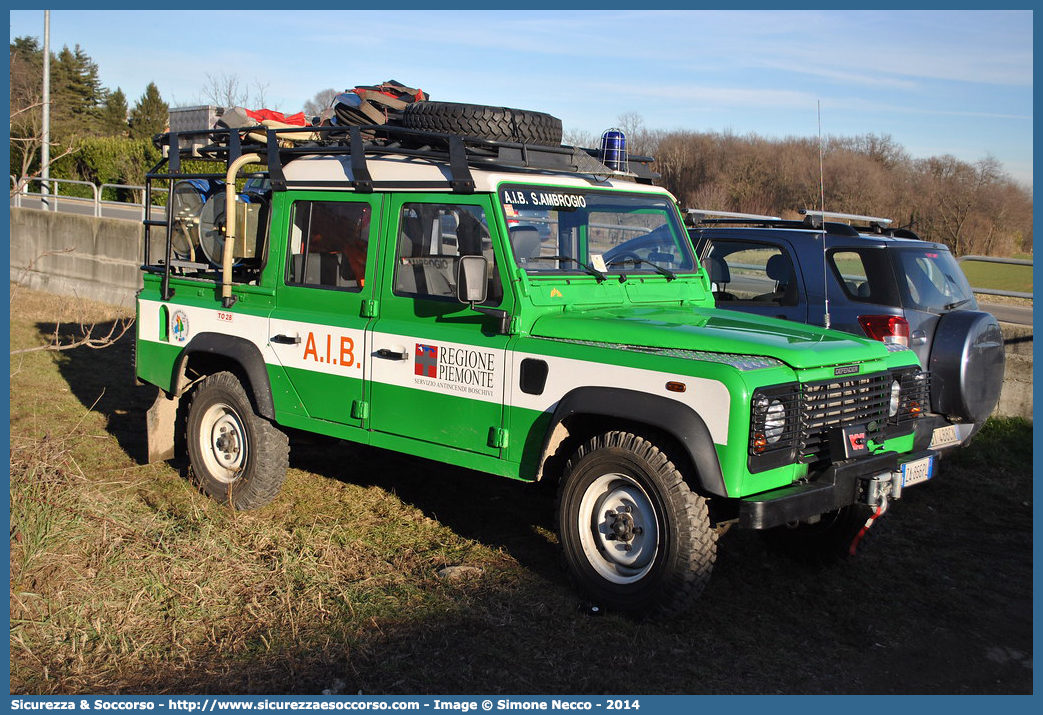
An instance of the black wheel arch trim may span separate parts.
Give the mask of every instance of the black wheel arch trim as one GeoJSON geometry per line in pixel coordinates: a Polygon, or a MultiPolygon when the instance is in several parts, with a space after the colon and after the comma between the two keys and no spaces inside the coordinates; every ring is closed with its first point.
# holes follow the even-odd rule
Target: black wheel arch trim
{"type": "Polygon", "coordinates": [[[698,413],[683,403],[660,396],[623,388],[595,387],[579,387],[565,394],[556,407],[545,435],[539,464],[543,465],[556,445],[551,444],[556,429],[562,422],[575,415],[587,415],[618,418],[637,423],[644,423],[672,436],[686,452],[695,468],[694,478],[702,490],[709,494],[724,497],[728,495],[714,442],[705,423],[698,413]]]}
{"type": "Polygon", "coordinates": [[[240,365],[249,381],[250,392],[259,415],[271,420],[275,418],[274,402],[270,383],[264,358],[255,344],[241,337],[209,332],[203,332],[195,335],[184,348],[175,362],[171,381],[172,393],[177,394],[182,390],[181,378],[184,374],[189,358],[194,354],[209,354],[227,358],[240,365]]]}

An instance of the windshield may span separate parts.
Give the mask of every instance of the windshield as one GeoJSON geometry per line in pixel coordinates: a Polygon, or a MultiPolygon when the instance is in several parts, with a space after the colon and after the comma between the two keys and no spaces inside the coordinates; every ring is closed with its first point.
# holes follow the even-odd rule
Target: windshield
{"type": "Polygon", "coordinates": [[[510,184],[501,188],[500,195],[507,222],[513,254],[518,265],[532,276],[566,273],[613,274],[657,274],[672,278],[674,272],[693,272],[695,263],[689,243],[671,200],[664,196],[510,184]]]}
{"type": "Polygon", "coordinates": [[[948,251],[925,247],[894,251],[900,288],[906,308],[943,312],[960,307],[976,309],[976,302],[968,282],[957,262],[948,251]]]}

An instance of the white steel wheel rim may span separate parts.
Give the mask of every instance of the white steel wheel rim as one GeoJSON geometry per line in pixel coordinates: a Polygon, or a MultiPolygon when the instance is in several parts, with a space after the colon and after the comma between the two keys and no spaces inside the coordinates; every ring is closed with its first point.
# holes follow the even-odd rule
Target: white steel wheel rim
{"type": "Polygon", "coordinates": [[[612,583],[621,585],[636,582],[645,576],[654,565],[659,543],[657,513],[645,490],[636,481],[622,474],[612,473],[597,478],[585,491],[580,503],[577,518],[579,538],[585,558],[598,575],[612,583]],[[623,528],[623,538],[620,538],[620,524],[623,528]]]}
{"type": "Polygon", "coordinates": [[[248,457],[248,444],[246,428],[238,414],[232,407],[223,403],[216,403],[207,409],[201,419],[199,430],[200,442],[203,460],[209,474],[215,479],[223,483],[230,484],[238,479],[248,457]]]}

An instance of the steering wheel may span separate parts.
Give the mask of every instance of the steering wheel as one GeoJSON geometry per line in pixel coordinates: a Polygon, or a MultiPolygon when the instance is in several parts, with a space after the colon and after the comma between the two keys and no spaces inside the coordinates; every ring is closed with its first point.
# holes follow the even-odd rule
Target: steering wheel
{"type": "Polygon", "coordinates": [[[613,257],[608,263],[608,265],[613,265],[621,263],[631,262],[637,264],[641,263],[644,259],[632,251],[626,251],[628,252],[623,252],[618,255],[613,257]]]}

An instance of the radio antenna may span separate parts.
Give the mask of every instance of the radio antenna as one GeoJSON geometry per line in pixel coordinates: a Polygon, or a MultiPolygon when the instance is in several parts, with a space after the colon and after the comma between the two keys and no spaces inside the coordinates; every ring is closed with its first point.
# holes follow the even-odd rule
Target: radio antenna
{"type": "Polygon", "coordinates": [[[822,244],[823,288],[824,294],[824,327],[828,329],[831,324],[829,307],[826,250],[825,208],[824,199],[824,148],[822,131],[821,108],[821,99],[817,101],[818,112],[819,158],[820,182],[820,209],[823,213],[820,223],[822,244]]]}

